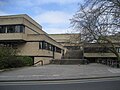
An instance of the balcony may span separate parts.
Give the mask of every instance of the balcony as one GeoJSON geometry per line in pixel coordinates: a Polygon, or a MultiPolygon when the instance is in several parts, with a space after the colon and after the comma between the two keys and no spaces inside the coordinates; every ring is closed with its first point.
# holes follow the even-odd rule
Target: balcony
{"type": "Polygon", "coordinates": [[[13,41],[26,41],[26,34],[24,33],[0,33],[0,42],[13,41]]]}

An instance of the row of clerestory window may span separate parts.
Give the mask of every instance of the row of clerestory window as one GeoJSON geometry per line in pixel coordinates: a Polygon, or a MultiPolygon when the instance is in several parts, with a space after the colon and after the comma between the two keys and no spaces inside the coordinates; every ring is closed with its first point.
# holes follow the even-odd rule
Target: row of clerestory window
{"type": "Polygon", "coordinates": [[[25,26],[23,25],[0,25],[0,33],[24,33],[25,29],[25,26]]]}
{"type": "MultiPolygon", "coordinates": [[[[113,49],[113,47],[86,47],[88,48],[84,48],[84,52],[87,53],[111,53],[110,49],[113,49]]],[[[120,53],[120,47],[116,47],[116,52],[120,53]]]]}
{"type": "Polygon", "coordinates": [[[43,49],[52,51],[56,52],[61,53],[61,49],[45,41],[40,41],[39,44],[39,49],[43,49]]]}

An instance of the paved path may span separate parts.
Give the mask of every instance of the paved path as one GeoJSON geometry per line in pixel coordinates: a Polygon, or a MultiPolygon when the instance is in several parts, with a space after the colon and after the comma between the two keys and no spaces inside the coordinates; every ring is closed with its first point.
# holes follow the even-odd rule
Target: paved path
{"type": "Polygon", "coordinates": [[[91,78],[98,77],[115,76],[120,76],[120,69],[117,69],[109,67],[104,65],[98,64],[92,63],[94,64],[84,65],[48,65],[36,67],[27,67],[16,69],[9,71],[4,72],[0,72],[0,81],[7,80],[39,80],[56,79],[66,79],[83,78],[91,78]]]}

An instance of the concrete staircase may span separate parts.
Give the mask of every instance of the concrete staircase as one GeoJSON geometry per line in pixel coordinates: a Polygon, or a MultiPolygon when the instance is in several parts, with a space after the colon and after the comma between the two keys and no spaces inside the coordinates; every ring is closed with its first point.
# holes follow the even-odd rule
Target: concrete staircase
{"type": "Polygon", "coordinates": [[[80,50],[68,50],[65,54],[63,58],[61,59],[78,59],[82,58],[82,51],[80,50]]]}
{"type": "Polygon", "coordinates": [[[78,50],[68,50],[64,56],[64,57],[61,58],[63,59],[55,59],[51,60],[50,64],[58,64],[63,65],[76,64],[88,64],[88,61],[85,59],[81,59],[83,58],[82,51],[78,50]]]}

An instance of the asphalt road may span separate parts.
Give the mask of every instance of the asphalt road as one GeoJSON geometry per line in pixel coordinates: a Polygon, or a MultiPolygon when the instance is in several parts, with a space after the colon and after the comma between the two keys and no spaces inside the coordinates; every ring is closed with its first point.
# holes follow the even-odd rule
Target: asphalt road
{"type": "Polygon", "coordinates": [[[29,82],[0,82],[0,90],[120,90],[120,78],[116,78],[118,79],[107,79],[91,80],[85,80],[69,81],[58,81],[54,82],[56,81],[52,82],[54,81],[51,82],[50,81],[48,82],[41,82],[37,81],[29,82]]]}

